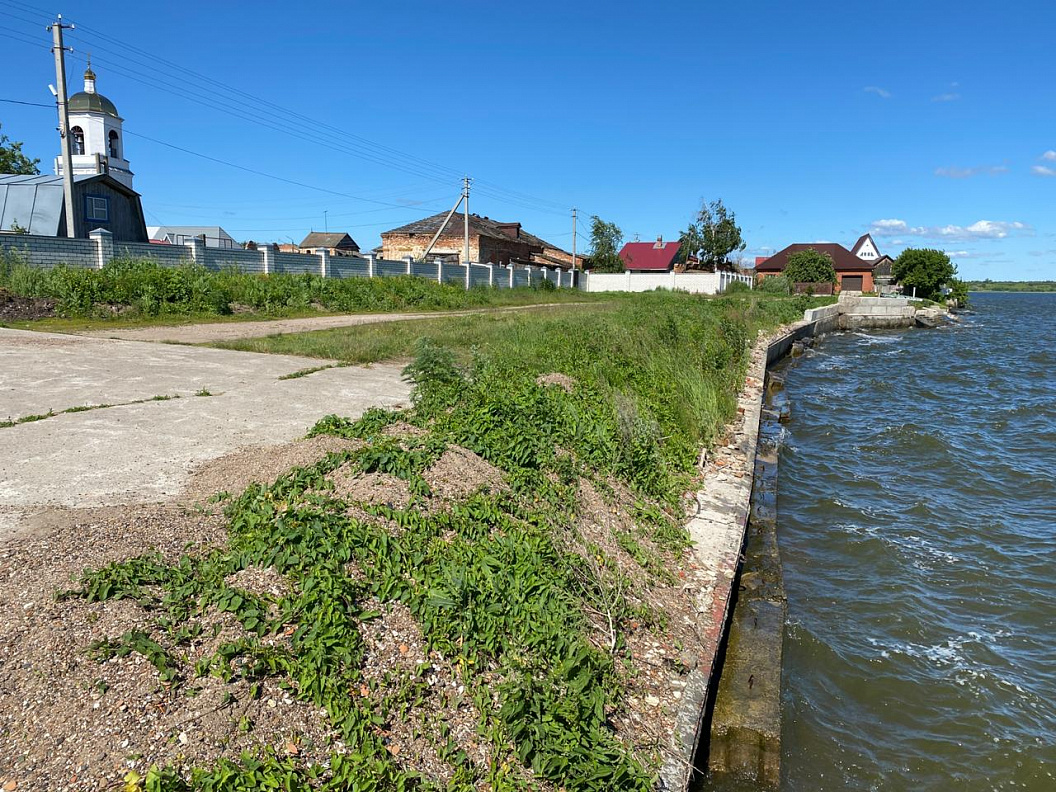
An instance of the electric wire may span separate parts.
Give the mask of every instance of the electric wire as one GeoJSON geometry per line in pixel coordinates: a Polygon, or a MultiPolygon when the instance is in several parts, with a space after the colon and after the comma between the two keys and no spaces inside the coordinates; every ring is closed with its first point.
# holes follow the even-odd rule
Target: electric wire
{"type": "MultiPolygon", "coordinates": [[[[288,134],[292,133],[304,140],[388,167],[399,169],[420,177],[447,182],[457,171],[378,143],[303,115],[261,97],[257,97],[209,77],[187,69],[81,23],[76,27],[104,40],[116,43],[126,52],[130,50],[151,58],[146,65],[156,72],[159,63],[166,64],[178,71],[181,81],[192,75],[200,82],[217,86],[230,96],[215,89],[208,89],[213,96],[207,98],[191,93],[163,79],[153,78],[126,66],[96,55],[97,61],[104,62],[127,78],[173,92],[189,100],[234,116],[242,120],[288,134]],[[304,129],[261,121],[257,105],[270,106],[290,116],[311,122],[314,128],[329,129],[340,136],[341,146],[327,134],[306,134],[304,129]],[[354,153],[347,150],[350,138],[360,144],[354,153]],[[258,113],[251,117],[247,112],[258,113]]],[[[475,195],[537,211],[564,215],[568,211],[557,202],[499,186],[486,180],[475,180],[475,195]]],[[[271,178],[284,178],[246,168],[139,134],[154,142],[271,178]]],[[[0,0],[1,5],[39,12],[42,18],[48,18],[42,10],[8,0],[0,0]]],[[[286,179],[290,183],[344,196],[345,194],[286,179]]],[[[16,40],[50,49],[40,42],[9,36],[16,40]]],[[[72,32],[68,37],[78,39],[88,45],[94,43],[72,32]]],[[[136,59],[119,55],[134,66],[141,65],[136,59]]],[[[113,52],[109,47],[100,46],[104,51],[113,52]]],[[[409,208],[398,205],[391,205],[395,208],[409,208]]],[[[38,22],[19,17],[22,21],[38,22]]],[[[364,200],[355,195],[354,200],[364,200]]],[[[22,35],[22,31],[11,31],[22,35]]]]}

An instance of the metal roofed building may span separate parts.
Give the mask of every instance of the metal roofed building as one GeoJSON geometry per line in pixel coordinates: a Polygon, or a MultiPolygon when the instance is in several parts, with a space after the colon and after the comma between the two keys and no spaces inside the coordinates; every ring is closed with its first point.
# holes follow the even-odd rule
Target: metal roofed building
{"type": "MultiPolygon", "coordinates": [[[[147,242],[147,233],[139,194],[109,174],[75,176],[73,203],[76,213],[74,220],[74,237],[87,238],[91,230],[101,228],[111,232],[115,241],[147,242]]],[[[0,232],[12,232],[16,226],[25,229],[30,234],[42,236],[67,236],[62,176],[40,175],[0,175],[0,232]]]]}
{"type": "Polygon", "coordinates": [[[204,236],[206,247],[224,249],[232,249],[240,247],[234,238],[220,226],[153,226],[146,229],[149,241],[153,243],[164,244],[184,245],[194,238],[204,236]]]}
{"type": "Polygon", "coordinates": [[[627,270],[633,272],[669,272],[673,270],[681,247],[680,242],[664,242],[661,236],[654,242],[627,242],[620,251],[619,256],[627,270]]]}

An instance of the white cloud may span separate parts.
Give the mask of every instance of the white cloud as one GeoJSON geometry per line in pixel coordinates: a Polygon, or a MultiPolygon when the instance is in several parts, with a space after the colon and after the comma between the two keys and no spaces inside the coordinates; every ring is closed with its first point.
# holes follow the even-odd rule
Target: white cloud
{"type": "Polygon", "coordinates": [[[1048,150],[1042,155],[1041,155],[1040,159],[1048,161],[1056,161],[1056,150],[1048,150]]]}
{"type": "Polygon", "coordinates": [[[996,175],[1007,173],[1009,169],[1007,166],[1002,165],[1000,166],[980,166],[968,168],[954,167],[943,167],[937,168],[934,172],[936,176],[955,179],[968,178],[980,174],[996,175]]]}
{"type": "Polygon", "coordinates": [[[934,96],[931,101],[934,102],[950,102],[958,100],[962,97],[959,93],[948,92],[934,96]]]}
{"type": "Polygon", "coordinates": [[[1045,177],[1056,177],[1056,169],[1041,165],[1035,165],[1030,169],[1033,174],[1045,177]]]}
{"type": "Polygon", "coordinates": [[[884,99],[889,99],[893,95],[888,90],[875,86],[867,86],[862,90],[867,93],[872,93],[884,99]]]}
{"type": "Polygon", "coordinates": [[[871,233],[878,236],[913,236],[926,238],[954,240],[985,239],[1003,239],[1014,234],[1030,234],[1034,231],[1030,225],[1017,221],[998,221],[980,220],[966,226],[955,225],[933,226],[910,226],[906,221],[898,219],[883,219],[872,222],[870,229],[871,233]]]}

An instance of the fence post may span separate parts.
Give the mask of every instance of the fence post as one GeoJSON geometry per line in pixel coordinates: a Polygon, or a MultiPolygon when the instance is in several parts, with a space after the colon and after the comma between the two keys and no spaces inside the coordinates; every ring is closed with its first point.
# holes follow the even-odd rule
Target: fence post
{"type": "Polygon", "coordinates": [[[515,285],[515,276],[514,267],[511,261],[506,266],[508,267],[509,275],[509,287],[514,289],[515,285]]]}
{"type": "Polygon", "coordinates": [[[328,250],[320,248],[317,253],[317,255],[320,261],[320,276],[324,278],[328,277],[329,273],[330,254],[328,250]]]}
{"type": "Polygon", "coordinates": [[[441,284],[443,283],[443,259],[437,257],[436,261],[437,269],[437,282],[441,284]]]}
{"type": "Polygon", "coordinates": [[[186,242],[187,247],[189,248],[192,260],[196,265],[205,266],[206,246],[204,235],[192,237],[192,238],[186,242]]]}
{"type": "Polygon", "coordinates": [[[406,275],[413,275],[413,268],[414,258],[411,256],[407,256],[403,259],[406,264],[406,275]]]}
{"type": "Polygon", "coordinates": [[[467,291],[470,289],[471,279],[472,266],[473,266],[472,262],[467,260],[466,264],[465,281],[465,288],[467,291]]]}
{"type": "Polygon", "coordinates": [[[673,268],[670,274],[670,287],[672,291],[676,290],[676,274],[673,268]]]}
{"type": "Polygon", "coordinates": [[[489,287],[494,287],[494,265],[490,262],[486,265],[488,269],[488,279],[489,287]]]}
{"type": "Polygon", "coordinates": [[[113,239],[112,233],[104,229],[93,229],[89,235],[94,245],[95,263],[95,269],[101,269],[112,259],[114,254],[113,239]]]}
{"type": "Polygon", "coordinates": [[[275,258],[277,247],[274,243],[266,244],[260,248],[263,256],[263,274],[269,275],[275,272],[275,258]]]}
{"type": "Polygon", "coordinates": [[[367,253],[367,272],[368,278],[372,278],[376,277],[376,257],[374,253],[367,253]]]}

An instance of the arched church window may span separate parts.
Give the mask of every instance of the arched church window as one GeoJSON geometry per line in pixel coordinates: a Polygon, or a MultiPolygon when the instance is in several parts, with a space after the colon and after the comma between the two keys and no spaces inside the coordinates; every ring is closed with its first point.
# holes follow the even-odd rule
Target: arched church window
{"type": "Polygon", "coordinates": [[[75,155],[83,155],[85,151],[84,133],[82,128],[78,126],[73,126],[70,131],[72,144],[72,153],[75,155]]]}
{"type": "Polygon", "coordinates": [[[118,135],[116,131],[111,130],[108,137],[109,145],[109,156],[115,158],[120,159],[118,135]]]}

